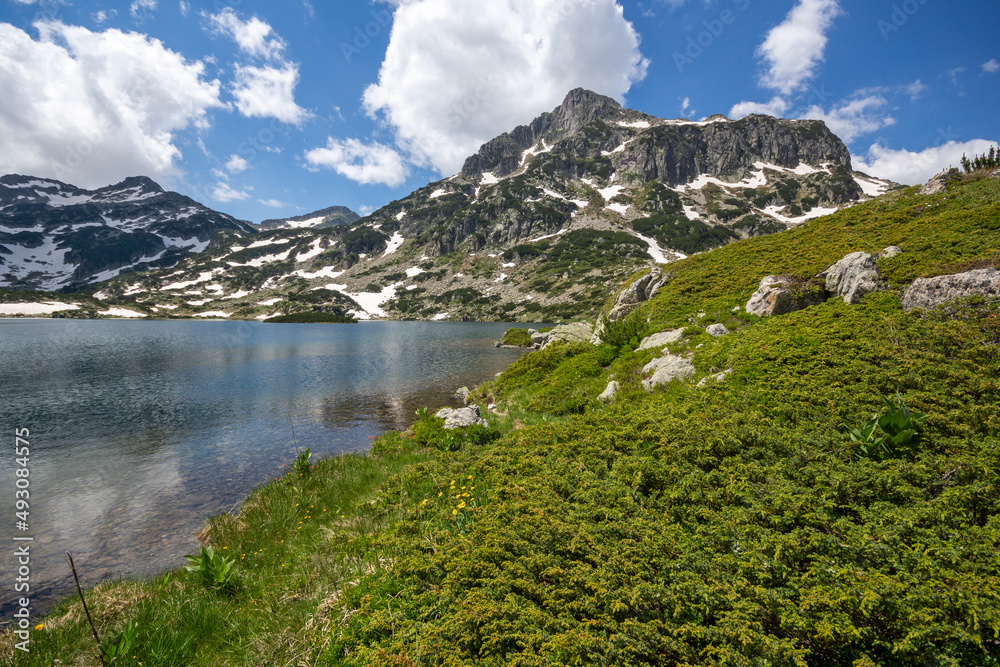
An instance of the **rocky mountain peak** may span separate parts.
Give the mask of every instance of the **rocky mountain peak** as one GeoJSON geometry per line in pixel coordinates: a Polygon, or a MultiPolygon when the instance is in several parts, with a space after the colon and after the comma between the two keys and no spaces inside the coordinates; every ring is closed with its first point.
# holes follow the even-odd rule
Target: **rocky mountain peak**
{"type": "Polygon", "coordinates": [[[150,194],[167,192],[161,186],[150,178],[145,176],[132,176],[126,178],[118,183],[101,188],[95,191],[99,193],[132,189],[136,189],[143,194],[150,194]]]}
{"type": "Polygon", "coordinates": [[[616,118],[624,113],[624,109],[618,102],[611,98],[582,88],[578,88],[569,92],[561,105],[551,112],[547,131],[560,130],[571,135],[576,133],[582,127],[595,121],[616,118]]]}

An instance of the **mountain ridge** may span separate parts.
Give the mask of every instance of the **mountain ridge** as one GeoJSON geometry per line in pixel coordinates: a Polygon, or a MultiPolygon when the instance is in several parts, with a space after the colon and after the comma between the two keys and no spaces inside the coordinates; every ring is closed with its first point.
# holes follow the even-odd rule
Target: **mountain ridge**
{"type": "Polygon", "coordinates": [[[614,99],[576,88],[554,110],[484,143],[456,175],[427,185],[351,223],[332,227],[262,230],[251,243],[230,235],[168,269],[122,276],[90,289],[108,299],[132,297],[142,313],[261,318],[304,311],[398,319],[483,319],[553,321],[592,316],[608,296],[608,286],[651,264],[663,264],[740,239],[777,232],[887,192],[897,185],[853,171],[848,148],[820,121],[792,121],[757,115],[734,121],[719,115],[700,121],[662,119],[622,107],[614,99]]]}
{"type": "Polygon", "coordinates": [[[240,235],[254,234],[255,230],[249,223],[211,209],[186,196],[166,190],[147,176],[134,176],[96,190],[88,190],[55,180],[15,174],[0,175],[0,287],[21,289],[72,290],[112,278],[125,271],[175,264],[188,254],[201,252],[210,246],[216,233],[224,230],[240,235]]]}

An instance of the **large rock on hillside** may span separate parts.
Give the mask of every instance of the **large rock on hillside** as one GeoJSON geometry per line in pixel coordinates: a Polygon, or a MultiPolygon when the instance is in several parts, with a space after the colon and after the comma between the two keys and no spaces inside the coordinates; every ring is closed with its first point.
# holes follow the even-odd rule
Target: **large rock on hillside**
{"type": "Polygon", "coordinates": [[[903,309],[907,312],[916,309],[930,309],[953,300],[978,295],[988,298],[1000,298],[1000,272],[994,268],[987,268],[962,273],[915,280],[905,291],[902,302],[903,309]]]}
{"type": "Polygon", "coordinates": [[[666,282],[667,278],[659,268],[654,268],[651,272],[635,281],[618,295],[607,317],[608,321],[616,321],[621,320],[637,308],[639,304],[651,299],[666,282]]]}
{"type": "Polygon", "coordinates": [[[817,276],[826,280],[826,292],[832,297],[842,297],[847,304],[857,304],[868,294],[884,289],[877,266],[877,257],[866,252],[856,252],[848,255],[817,276]]]}
{"type": "Polygon", "coordinates": [[[644,374],[652,374],[650,378],[642,382],[643,387],[648,391],[653,391],[656,387],[666,384],[675,379],[685,379],[694,374],[696,370],[688,359],[674,355],[667,355],[652,361],[643,368],[644,374]]]}
{"type": "Polygon", "coordinates": [[[957,178],[960,176],[960,171],[956,168],[951,168],[945,170],[934,176],[923,186],[919,192],[922,195],[933,195],[946,191],[948,182],[957,178]]]}
{"type": "Polygon", "coordinates": [[[814,290],[803,288],[802,281],[790,276],[767,276],[761,282],[758,289],[750,299],[745,308],[748,313],[757,316],[769,316],[785,314],[823,303],[826,297],[824,293],[819,293],[814,290]]]}
{"type": "Polygon", "coordinates": [[[684,334],[684,329],[675,329],[661,332],[654,334],[643,339],[640,344],[638,350],[662,348],[669,344],[676,342],[682,339],[684,334]]]}
{"type": "MultiPolygon", "coordinates": [[[[543,334],[544,338],[542,344],[543,348],[559,341],[563,341],[571,343],[580,342],[590,342],[593,334],[593,329],[590,325],[581,323],[573,323],[555,327],[552,331],[543,334]]],[[[535,341],[534,335],[532,340],[535,341]]]]}

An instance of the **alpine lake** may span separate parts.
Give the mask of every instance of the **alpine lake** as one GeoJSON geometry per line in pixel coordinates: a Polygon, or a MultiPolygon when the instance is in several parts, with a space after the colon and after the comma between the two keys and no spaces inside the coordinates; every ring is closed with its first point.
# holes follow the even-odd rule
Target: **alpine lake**
{"type": "MultiPolygon", "coordinates": [[[[486,382],[518,358],[523,351],[493,347],[510,323],[363,322],[356,324],[268,324],[240,321],[161,321],[2,319],[0,323],[0,419],[7,442],[0,458],[0,480],[6,480],[7,538],[28,536],[31,554],[30,595],[33,616],[44,613],[57,599],[75,591],[65,553],[72,552],[84,586],[112,577],[155,574],[181,565],[185,554],[198,552],[197,532],[212,514],[237,510],[242,499],[256,486],[284,475],[300,450],[308,448],[315,457],[366,451],[372,438],[386,430],[407,428],[419,408],[457,407],[454,390],[486,382]],[[28,429],[30,506],[26,530],[16,524],[16,431],[28,429]]],[[[0,551],[0,565],[11,580],[17,569],[13,546],[0,551]]],[[[5,617],[20,593],[0,596],[5,617]]]]}

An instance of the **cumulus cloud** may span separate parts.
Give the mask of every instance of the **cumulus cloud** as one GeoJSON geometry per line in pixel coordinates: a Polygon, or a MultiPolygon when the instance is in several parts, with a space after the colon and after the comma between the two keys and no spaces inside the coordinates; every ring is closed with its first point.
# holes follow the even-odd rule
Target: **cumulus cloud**
{"type": "Polygon", "coordinates": [[[234,79],[230,88],[236,100],[236,108],[246,117],[272,117],[289,124],[298,125],[313,115],[295,103],[295,89],[299,80],[299,67],[297,63],[288,62],[283,55],[287,45],[266,21],[253,17],[244,22],[232,8],[228,7],[213,15],[202,12],[202,16],[208,20],[211,31],[232,38],[244,55],[269,63],[258,67],[244,63],[235,65],[234,79]]]}
{"type": "Polygon", "coordinates": [[[872,145],[864,157],[852,156],[852,162],[855,169],[871,175],[909,185],[924,183],[937,173],[951,166],[959,167],[962,155],[971,156],[988,152],[990,148],[997,145],[995,142],[978,139],[966,142],[950,141],[940,146],[928,148],[919,152],[892,149],[877,143],[872,145]]]}
{"type": "Polygon", "coordinates": [[[785,96],[800,90],[814,77],[817,66],[822,62],[828,39],[826,34],[832,25],[834,19],[842,13],[837,0],[799,0],[784,21],[769,32],[767,37],[758,49],[758,55],[767,61],[768,71],[762,76],[761,83],[765,86],[776,90],[785,96]]]}
{"type": "Polygon", "coordinates": [[[987,73],[995,73],[1000,71],[1000,63],[996,59],[992,59],[982,65],[983,71],[987,73]]]}
{"type": "Polygon", "coordinates": [[[263,205],[272,208],[283,208],[289,206],[288,204],[282,201],[276,199],[272,199],[266,200],[259,199],[258,202],[263,205]]]}
{"type": "Polygon", "coordinates": [[[235,189],[225,182],[218,182],[212,192],[212,198],[219,202],[226,203],[238,200],[247,200],[251,195],[245,190],[239,190],[235,189]]]}
{"type": "Polygon", "coordinates": [[[739,119],[752,114],[762,114],[781,118],[788,111],[790,104],[778,95],[765,103],[743,101],[733,106],[730,111],[729,117],[733,119],[739,119]]]}
{"type": "Polygon", "coordinates": [[[241,51],[252,56],[272,60],[280,59],[286,47],[285,42],[276,34],[268,23],[256,17],[243,22],[231,7],[227,7],[218,13],[207,16],[213,31],[230,37],[239,47],[241,51]]]}
{"type": "Polygon", "coordinates": [[[329,138],[326,147],[310,150],[305,155],[306,162],[313,169],[321,167],[329,168],[350,179],[362,184],[383,184],[392,187],[397,187],[403,183],[408,175],[408,170],[401,155],[393,148],[377,142],[365,144],[356,139],[349,139],[345,141],[329,138]]]}
{"type": "Polygon", "coordinates": [[[890,103],[882,96],[870,96],[849,101],[840,106],[825,110],[815,105],[809,108],[801,118],[824,121],[832,132],[848,143],[865,134],[869,134],[896,123],[894,118],[883,113],[884,108],[890,103]]]}
{"type": "Polygon", "coordinates": [[[182,154],[177,145],[177,133],[193,128],[207,129],[209,110],[226,107],[220,100],[220,82],[206,80],[203,62],[188,62],[181,55],[164,47],[159,41],[137,33],[112,30],[97,32],[56,22],[37,22],[38,40],[16,27],[0,22],[0,90],[0,136],[4,137],[4,150],[0,152],[0,173],[18,172],[67,181],[85,187],[99,187],[140,173],[163,180],[179,175],[175,162],[182,154]]]}
{"type": "Polygon", "coordinates": [[[249,162],[238,155],[232,154],[225,166],[227,171],[231,174],[239,174],[249,168],[249,162]]]}
{"type": "Polygon", "coordinates": [[[382,119],[394,130],[397,147],[416,165],[435,168],[440,173],[453,173],[485,141],[558,105],[572,88],[584,87],[621,100],[633,83],[644,78],[647,64],[639,51],[639,35],[623,15],[623,8],[614,0],[496,0],[486,3],[471,3],[466,0],[392,0],[396,7],[390,39],[377,82],[368,87],[363,96],[364,107],[371,116],[382,119]]]}
{"type": "Polygon", "coordinates": [[[268,65],[262,67],[237,65],[232,88],[232,92],[236,100],[236,106],[245,117],[272,117],[289,124],[298,125],[310,117],[310,113],[295,103],[294,92],[299,78],[298,65],[291,63],[283,63],[279,68],[268,65]]]}

